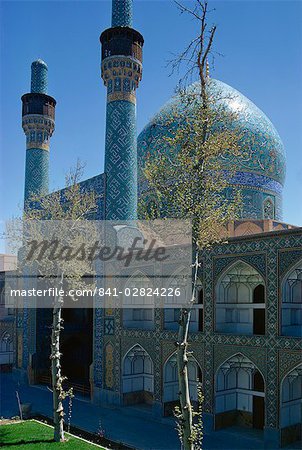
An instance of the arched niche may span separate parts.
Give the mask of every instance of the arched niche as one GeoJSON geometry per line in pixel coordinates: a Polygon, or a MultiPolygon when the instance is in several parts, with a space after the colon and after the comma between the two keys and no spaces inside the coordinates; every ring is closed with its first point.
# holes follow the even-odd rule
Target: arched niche
{"type": "MultiPolygon", "coordinates": [[[[173,409],[174,411],[175,406],[179,405],[179,388],[177,364],[177,356],[175,352],[167,359],[164,365],[163,370],[163,392],[164,416],[173,415],[173,409]]],[[[188,372],[189,382],[190,396],[192,403],[197,403],[198,399],[198,384],[202,384],[202,372],[200,367],[198,363],[194,357],[190,354],[188,365],[188,372]]]]}
{"type": "Polygon", "coordinates": [[[299,261],[285,276],[282,282],[281,297],[281,334],[285,336],[302,337],[302,261],[299,261]]]}
{"type": "Polygon", "coordinates": [[[264,429],[265,415],[265,384],[263,376],[254,363],[248,358],[242,354],[236,354],[224,362],[217,371],[215,379],[215,428],[218,429],[236,425],[260,429],[264,429]]]}
{"type": "Polygon", "coordinates": [[[125,355],[122,362],[122,385],[123,401],[124,405],[139,404],[143,403],[148,404],[153,404],[154,380],[154,372],[152,359],[146,350],[138,344],[135,344],[125,355]]]}
{"type": "Polygon", "coordinates": [[[255,335],[261,335],[265,334],[265,286],[264,279],[256,269],[240,260],[234,264],[227,268],[219,279],[216,285],[216,300],[215,305],[216,331],[223,333],[255,335]]]}
{"type": "Polygon", "coordinates": [[[284,378],[281,383],[281,400],[280,417],[281,441],[284,446],[293,442],[301,440],[302,436],[302,429],[301,425],[302,421],[302,363],[289,372],[284,378]]]}

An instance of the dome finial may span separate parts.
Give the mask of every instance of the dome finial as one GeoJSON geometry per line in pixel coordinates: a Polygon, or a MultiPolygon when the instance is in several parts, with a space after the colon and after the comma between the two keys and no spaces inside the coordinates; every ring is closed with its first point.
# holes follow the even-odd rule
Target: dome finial
{"type": "Polygon", "coordinates": [[[210,71],[209,64],[208,60],[206,60],[206,78],[210,78],[210,71]]]}

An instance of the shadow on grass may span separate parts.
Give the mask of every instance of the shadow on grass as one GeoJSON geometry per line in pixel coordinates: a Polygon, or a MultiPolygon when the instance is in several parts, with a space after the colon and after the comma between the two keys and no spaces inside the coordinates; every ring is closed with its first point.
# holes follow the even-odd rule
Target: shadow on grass
{"type": "Polygon", "coordinates": [[[12,433],[7,430],[3,431],[1,429],[0,447],[9,448],[7,447],[23,445],[41,444],[45,443],[46,444],[54,442],[53,438],[46,438],[48,437],[37,439],[32,439],[28,438],[11,441],[10,436],[11,438],[11,434],[12,433]]]}
{"type": "Polygon", "coordinates": [[[25,440],[23,439],[18,441],[7,443],[1,443],[0,441],[0,447],[2,446],[6,448],[6,447],[31,444],[51,443],[55,443],[56,442],[52,439],[48,439],[30,440],[25,440]]]}
{"type": "Polygon", "coordinates": [[[18,445],[37,444],[49,444],[52,442],[56,442],[52,439],[39,439],[31,441],[29,441],[26,439],[22,439],[20,440],[21,441],[0,443],[0,447],[11,447],[14,445],[18,445]]]}

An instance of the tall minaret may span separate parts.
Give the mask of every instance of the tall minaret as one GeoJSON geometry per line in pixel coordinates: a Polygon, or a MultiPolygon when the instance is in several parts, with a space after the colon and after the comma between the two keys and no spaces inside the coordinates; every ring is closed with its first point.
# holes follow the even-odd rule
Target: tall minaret
{"type": "Polygon", "coordinates": [[[55,107],[56,103],[55,99],[47,95],[47,75],[48,69],[46,63],[40,59],[32,63],[31,68],[31,93],[24,94],[21,99],[22,101],[22,127],[26,136],[26,157],[25,180],[25,188],[24,199],[25,205],[32,194],[43,195],[48,193],[49,186],[49,151],[50,137],[52,136],[55,126],[55,107]]]}
{"type": "Polygon", "coordinates": [[[101,34],[100,39],[102,46],[102,58],[101,75],[107,90],[106,134],[105,149],[105,165],[106,183],[105,212],[107,220],[132,220],[137,218],[137,163],[136,108],[136,91],[142,76],[142,49],[144,41],[142,35],[132,28],[132,0],[112,0],[112,27],[106,30],[101,34]]]}

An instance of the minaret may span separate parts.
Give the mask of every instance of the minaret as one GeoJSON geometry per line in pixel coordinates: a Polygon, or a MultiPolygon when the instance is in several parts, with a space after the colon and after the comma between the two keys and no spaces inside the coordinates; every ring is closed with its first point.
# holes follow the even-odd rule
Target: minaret
{"type": "Polygon", "coordinates": [[[132,28],[132,0],[112,0],[112,27],[104,31],[100,37],[102,48],[102,58],[101,75],[107,90],[106,132],[105,151],[105,165],[106,183],[105,212],[107,220],[132,220],[137,218],[137,163],[136,108],[136,91],[142,76],[142,49],[144,41],[142,35],[132,28]]]}
{"type": "Polygon", "coordinates": [[[43,195],[48,193],[49,186],[49,151],[50,137],[52,136],[55,126],[55,107],[56,103],[55,99],[47,95],[47,75],[48,69],[46,63],[40,59],[32,63],[31,68],[31,93],[24,94],[21,99],[22,101],[22,127],[26,136],[26,156],[25,183],[24,204],[28,201],[31,195],[43,195]]]}

